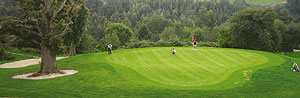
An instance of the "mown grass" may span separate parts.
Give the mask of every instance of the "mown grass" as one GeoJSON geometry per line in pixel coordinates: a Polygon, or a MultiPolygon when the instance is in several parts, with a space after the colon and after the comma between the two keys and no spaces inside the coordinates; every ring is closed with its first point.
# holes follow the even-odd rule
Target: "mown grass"
{"type": "MultiPolygon", "coordinates": [[[[109,56],[114,56],[121,52],[133,51],[131,50],[122,50],[114,52],[114,54],[108,56],[106,53],[98,53],[80,55],[57,61],[60,69],[76,69],[80,72],[74,75],[44,80],[26,80],[10,79],[13,75],[31,72],[39,70],[39,65],[30,66],[25,68],[11,69],[0,69],[0,97],[54,97],[52,98],[61,97],[89,97],[87,98],[96,97],[189,97],[187,98],[196,97],[274,97],[297,97],[298,92],[300,92],[300,86],[298,82],[300,79],[300,74],[290,71],[291,66],[288,60],[291,59],[298,63],[300,63],[299,57],[295,58],[266,52],[230,49],[223,49],[225,50],[229,50],[245,52],[250,52],[250,54],[256,54],[263,55],[269,59],[269,63],[267,63],[255,66],[242,68],[234,72],[226,79],[224,81],[205,88],[200,88],[203,86],[188,87],[164,84],[156,81],[151,80],[141,74],[129,65],[123,66],[120,64],[112,64],[111,61],[106,61],[109,56]],[[250,75],[251,76],[250,81],[238,84],[231,84],[239,80],[243,80],[246,78],[242,78],[244,70],[254,70],[250,75]],[[222,87],[229,87],[230,88],[224,88],[222,87]]],[[[160,50],[165,48],[156,48],[160,50]]],[[[155,49],[154,47],[149,49],[155,49]]],[[[176,52],[179,54],[179,50],[176,52]]]]}
{"type": "Polygon", "coordinates": [[[297,52],[283,53],[282,54],[290,57],[299,58],[300,56],[300,51],[297,51],[297,52]]]}
{"type": "MultiPolygon", "coordinates": [[[[179,48],[175,48],[177,52],[175,56],[170,53],[171,48],[153,48],[137,49],[117,51],[113,54],[115,55],[107,56],[105,61],[111,61],[112,65],[119,64],[119,66],[125,66],[129,67],[133,69],[148,79],[159,83],[169,85],[186,87],[191,86],[202,86],[206,85],[213,84],[223,81],[230,75],[235,71],[242,68],[260,65],[268,62],[268,58],[253,52],[249,52],[248,50],[234,50],[230,49],[208,48],[201,48],[200,50],[194,51],[190,48],[181,48],[177,47],[179,48]]],[[[275,58],[277,62],[281,58],[276,58],[275,58]]],[[[241,76],[237,78],[242,78],[241,76]]]]}

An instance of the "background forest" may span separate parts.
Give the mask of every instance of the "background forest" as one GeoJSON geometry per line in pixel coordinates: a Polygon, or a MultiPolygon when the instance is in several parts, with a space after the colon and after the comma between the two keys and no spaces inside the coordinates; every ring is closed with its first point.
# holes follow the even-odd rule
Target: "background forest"
{"type": "MultiPolygon", "coordinates": [[[[88,53],[92,52],[105,51],[108,44],[112,44],[115,49],[150,47],[185,46],[191,46],[192,42],[192,36],[194,36],[197,42],[202,46],[237,48],[260,50],[275,52],[286,51],[291,51],[299,47],[300,37],[300,0],[287,0],[287,2],[276,1],[278,5],[270,4],[258,4],[251,0],[163,0],[85,0],[85,5],[76,17],[72,19],[73,23],[70,28],[72,29],[63,39],[58,45],[58,53],[68,53],[71,55],[78,53],[88,53]]],[[[1,32],[0,53],[2,59],[7,59],[10,57],[5,55],[4,50],[12,50],[16,48],[22,51],[39,54],[39,50],[37,46],[31,42],[25,41],[26,39],[7,33],[1,32]]],[[[15,0],[0,0],[0,18],[2,21],[7,17],[23,18],[15,3],[15,0]]]]}

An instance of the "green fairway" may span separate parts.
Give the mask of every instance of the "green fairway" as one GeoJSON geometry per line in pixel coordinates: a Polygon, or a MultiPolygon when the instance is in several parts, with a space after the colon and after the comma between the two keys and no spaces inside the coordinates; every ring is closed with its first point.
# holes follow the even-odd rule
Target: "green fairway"
{"type": "MultiPolygon", "coordinates": [[[[233,72],[239,69],[246,67],[257,66],[268,62],[269,58],[259,54],[251,52],[239,50],[220,49],[214,48],[203,48],[193,51],[192,48],[176,48],[177,53],[174,55],[171,54],[171,48],[148,48],[146,49],[139,49],[123,51],[119,51],[112,55],[106,57],[106,61],[117,64],[129,67],[133,69],[148,79],[162,84],[178,86],[199,86],[217,83],[226,79],[233,72]]],[[[242,76],[238,78],[243,78],[242,76]]]]}
{"type": "Polygon", "coordinates": [[[191,47],[175,47],[177,53],[174,55],[171,54],[171,47],[164,47],[160,48],[152,48],[130,49],[114,51],[112,55],[109,55],[105,52],[80,55],[57,61],[60,69],[75,69],[80,72],[70,76],[60,77],[52,79],[40,80],[20,80],[10,78],[14,75],[37,71],[39,70],[39,65],[36,65],[23,68],[11,69],[0,69],[0,97],[51,97],[55,98],[60,97],[139,97],[217,97],[296,97],[296,94],[300,91],[298,83],[300,80],[300,74],[290,71],[290,66],[289,60],[293,60],[300,64],[300,59],[292,57],[267,52],[238,49],[210,48],[197,48],[197,51],[193,51],[191,47]]]}

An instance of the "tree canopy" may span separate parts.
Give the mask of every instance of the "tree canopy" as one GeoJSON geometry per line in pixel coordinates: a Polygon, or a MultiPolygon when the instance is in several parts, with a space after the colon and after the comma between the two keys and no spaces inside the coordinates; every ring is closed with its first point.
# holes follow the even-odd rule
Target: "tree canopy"
{"type": "Polygon", "coordinates": [[[54,0],[44,0],[40,1],[34,0],[17,0],[17,4],[22,14],[21,19],[17,19],[12,17],[6,17],[6,19],[2,21],[0,25],[0,33],[8,32],[12,34],[16,35],[24,39],[32,42],[40,46],[39,48],[41,49],[42,55],[41,69],[40,69],[39,73],[46,73],[59,72],[56,63],[56,51],[60,43],[62,43],[62,37],[67,34],[71,30],[69,26],[73,23],[72,18],[76,15],[78,11],[84,4],[84,0],[64,0],[58,1],[54,0]]]}
{"type": "Polygon", "coordinates": [[[297,38],[298,40],[300,32],[299,29],[296,29],[295,24],[291,24],[287,27],[284,21],[279,20],[283,18],[276,16],[278,15],[274,10],[274,9],[269,8],[265,9],[261,8],[248,8],[235,14],[230,18],[229,23],[220,30],[220,35],[218,39],[218,43],[223,47],[234,47],[238,48],[249,49],[269,51],[275,52],[282,51],[292,51],[295,46],[299,45],[296,40],[297,38]]]}

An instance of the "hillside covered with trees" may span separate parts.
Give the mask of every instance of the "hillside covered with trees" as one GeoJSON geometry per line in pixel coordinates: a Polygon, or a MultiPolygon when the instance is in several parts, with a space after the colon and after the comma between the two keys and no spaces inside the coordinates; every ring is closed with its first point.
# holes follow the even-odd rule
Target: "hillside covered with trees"
{"type": "Polygon", "coordinates": [[[0,0],[0,97],[31,97],[52,98],[63,97],[126,97],[159,97],[231,97],[298,97],[300,85],[296,81],[300,81],[299,69],[300,57],[300,0],[0,0]]]}
{"type": "MultiPolygon", "coordinates": [[[[300,0],[287,0],[287,4],[278,4],[277,6],[268,8],[268,7],[251,3],[257,1],[241,0],[84,0],[84,5],[72,19],[72,24],[70,24],[68,32],[63,38],[56,42],[56,49],[57,53],[68,53],[71,55],[78,53],[87,53],[106,50],[107,44],[113,44],[114,48],[122,49],[127,48],[152,47],[169,46],[190,46],[192,36],[194,36],[201,46],[228,47],[250,49],[269,51],[275,52],[284,51],[292,51],[292,49],[299,48],[299,41],[300,36],[299,32],[300,10],[300,0]]],[[[32,41],[27,41],[33,37],[28,36],[24,36],[20,33],[14,34],[3,29],[4,25],[9,23],[9,19],[18,19],[23,20],[27,17],[18,5],[21,5],[15,0],[0,0],[1,33],[0,54],[3,54],[1,59],[6,59],[4,50],[13,47],[26,51],[36,53],[40,53],[40,49],[39,45],[32,41]]]]}
{"type": "MultiPolygon", "coordinates": [[[[225,46],[221,43],[231,44],[224,47],[232,47],[271,51],[275,52],[278,51],[292,51],[293,48],[298,48],[299,43],[297,43],[299,38],[299,13],[299,0],[287,0],[287,4],[280,4],[274,7],[270,8],[263,6],[248,4],[249,1],[239,0],[209,0],[207,1],[199,0],[121,0],[87,0],[86,4],[90,11],[90,24],[87,31],[93,36],[96,41],[102,45],[105,45],[109,43],[113,43],[120,48],[132,48],[154,46],[181,46],[190,45],[191,36],[194,36],[197,41],[201,41],[203,46],[225,46]],[[249,42],[245,41],[241,42],[246,46],[232,44],[230,43],[238,41],[235,39],[231,39],[232,34],[226,38],[230,38],[230,42],[222,42],[223,38],[222,34],[219,34],[220,29],[226,28],[231,26],[233,20],[237,20],[246,21],[243,17],[235,17],[234,13],[238,12],[245,9],[248,10],[256,10],[258,11],[253,13],[249,12],[243,12],[246,14],[259,14],[257,15],[252,15],[259,20],[253,19],[259,22],[257,26],[254,26],[252,22],[245,26],[249,28],[238,28],[245,31],[237,31],[237,32],[246,34],[245,37],[237,36],[235,38],[255,40],[249,42]],[[124,28],[128,27],[132,33],[128,34],[124,34],[128,36],[126,37],[117,33],[113,34],[107,31],[115,23],[120,23],[119,26],[124,28]],[[259,41],[259,43],[265,43],[258,46],[255,41],[259,41]],[[252,36],[247,35],[248,33],[255,32],[252,36]],[[130,38],[130,40],[121,40],[124,38],[130,38]],[[123,41],[121,44],[118,40],[123,41]],[[254,44],[252,47],[250,43],[254,44]],[[266,9],[269,11],[264,11],[266,9]]],[[[97,48],[103,50],[106,48],[97,48]]],[[[241,23],[236,24],[241,26],[241,23]]],[[[252,17],[251,15],[245,17],[252,17]]],[[[125,32],[123,31],[117,31],[118,32],[125,32]]],[[[230,28],[230,32],[233,32],[230,28]]]]}

